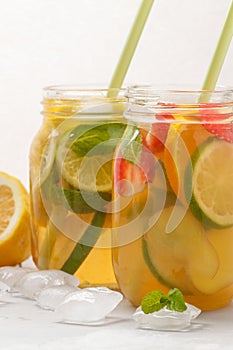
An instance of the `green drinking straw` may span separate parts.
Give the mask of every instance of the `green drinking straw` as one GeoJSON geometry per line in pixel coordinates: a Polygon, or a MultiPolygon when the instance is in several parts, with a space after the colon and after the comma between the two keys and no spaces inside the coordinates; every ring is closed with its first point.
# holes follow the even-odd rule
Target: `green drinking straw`
{"type": "MultiPolygon", "coordinates": [[[[222,32],[219,39],[208,71],[203,85],[201,90],[214,90],[220,73],[227,53],[228,49],[230,45],[233,34],[233,2],[232,0],[231,4],[222,32]]],[[[199,102],[203,102],[203,97],[205,96],[201,96],[199,102]]]]}
{"type": "MultiPolygon", "coordinates": [[[[132,59],[139,40],[148,17],[153,4],[155,0],[143,0],[135,20],[124,47],[119,61],[115,71],[113,77],[109,86],[110,89],[114,88],[118,89],[121,88],[123,82],[129,66],[132,59]]],[[[108,95],[108,97],[115,97],[117,94],[117,92],[113,92],[111,91],[108,95]]]]}

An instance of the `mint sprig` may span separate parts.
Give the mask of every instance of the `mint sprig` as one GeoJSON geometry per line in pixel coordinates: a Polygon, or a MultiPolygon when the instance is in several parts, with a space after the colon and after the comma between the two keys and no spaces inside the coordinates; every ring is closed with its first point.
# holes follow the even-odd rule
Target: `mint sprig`
{"type": "MultiPolygon", "coordinates": [[[[165,294],[161,291],[160,290],[156,290],[149,293],[143,298],[141,305],[142,311],[146,314],[152,313],[156,311],[158,311],[163,308],[166,304],[165,305],[163,301],[162,301],[164,297],[166,298],[165,294]]],[[[166,303],[166,301],[164,302],[166,303]]]]}
{"type": "Polygon", "coordinates": [[[99,154],[108,154],[113,153],[115,149],[117,144],[122,136],[126,126],[122,123],[106,123],[92,126],[88,125],[80,125],[71,131],[69,135],[69,141],[73,143],[71,146],[72,150],[77,156],[81,158],[85,156],[93,156],[99,154]]]}
{"type": "Polygon", "coordinates": [[[170,310],[181,312],[185,311],[187,308],[186,304],[185,304],[183,295],[179,289],[177,288],[173,288],[175,289],[171,289],[168,294],[168,301],[166,307],[170,310]]]}
{"type": "Polygon", "coordinates": [[[175,288],[170,290],[167,296],[160,290],[156,290],[151,292],[144,296],[144,297],[141,304],[142,311],[146,314],[152,313],[156,311],[158,311],[165,307],[170,310],[181,312],[186,311],[187,307],[185,303],[183,295],[179,289],[175,288]]]}

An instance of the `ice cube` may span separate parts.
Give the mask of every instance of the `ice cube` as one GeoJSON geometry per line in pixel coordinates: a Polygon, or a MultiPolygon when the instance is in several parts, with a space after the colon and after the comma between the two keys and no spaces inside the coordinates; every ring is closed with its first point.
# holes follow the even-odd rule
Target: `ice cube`
{"type": "Polygon", "coordinates": [[[177,331],[181,330],[188,329],[191,325],[192,320],[196,318],[201,312],[201,310],[192,305],[186,303],[187,309],[183,312],[179,312],[167,309],[166,307],[158,311],[152,313],[146,314],[142,311],[141,306],[137,308],[135,312],[132,316],[135,321],[136,321],[139,328],[146,329],[170,331],[177,331]]]}
{"type": "Polygon", "coordinates": [[[4,283],[12,289],[15,285],[27,272],[27,270],[20,267],[7,266],[5,267],[0,267],[0,281],[4,283]]]}
{"type": "Polygon", "coordinates": [[[97,322],[102,322],[105,318],[120,302],[123,298],[122,294],[104,287],[98,287],[96,288],[89,288],[81,289],[75,292],[69,294],[65,297],[63,301],[56,309],[57,314],[58,314],[63,322],[70,322],[80,324],[89,324],[97,322]]]}
{"type": "Polygon", "coordinates": [[[77,287],[72,286],[68,285],[59,285],[61,286],[56,286],[44,289],[40,292],[37,298],[37,303],[41,308],[46,309],[54,310],[63,300],[65,296],[69,293],[77,291],[77,287]]]}
{"type": "Polygon", "coordinates": [[[77,277],[71,275],[65,272],[58,270],[40,270],[42,271],[31,272],[27,273],[16,285],[17,290],[24,296],[32,299],[36,299],[39,294],[43,289],[54,286],[67,285],[74,286],[72,287],[77,287],[79,283],[77,277]]]}

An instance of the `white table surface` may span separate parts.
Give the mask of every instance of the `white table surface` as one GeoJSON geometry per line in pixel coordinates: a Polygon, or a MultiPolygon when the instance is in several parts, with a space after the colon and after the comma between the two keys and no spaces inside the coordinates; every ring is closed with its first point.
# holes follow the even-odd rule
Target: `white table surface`
{"type": "Polygon", "coordinates": [[[131,318],[134,308],[125,299],[116,309],[113,314],[114,317],[109,320],[107,324],[99,326],[84,326],[60,323],[55,320],[53,312],[44,310],[38,307],[34,301],[29,300],[17,297],[9,297],[11,303],[5,304],[0,304],[0,350],[35,350],[33,349],[47,350],[53,349],[58,350],[69,350],[78,349],[82,350],[97,349],[115,349],[120,350],[125,349],[129,350],[134,349],[142,350],[147,349],[157,349],[161,350],[174,349],[206,350],[227,349],[233,349],[233,303],[225,308],[209,312],[203,312],[193,323],[193,327],[189,331],[177,332],[162,332],[137,329],[136,324],[131,318]]]}
{"type": "Polygon", "coordinates": [[[119,350],[124,349],[130,350],[131,349],[184,349],[197,350],[233,349],[233,304],[221,310],[202,313],[196,320],[193,325],[193,329],[185,332],[162,332],[137,329],[134,322],[130,318],[134,309],[125,301],[119,306],[115,313],[121,320],[115,320],[108,324],[100,326],[85,326],[57,323],[53,321],[53,312],[43,310],[36,306],[34,302],[28,300],[18,299],[14,303],[0,306],[0,349],[28,350],[41,349],[71,350],[76,349],[115,349],[119,350]]]}
{"type": "Polygon", "coordinates": [[[85,326],[57,323],[53,321],[53,312],[43,310],[37,307],[34,302],[28,300],[18,299],[14,303],[0,306],[0,332],[1,336],[0,345],[1,350],[10,349],[18,350],[51,349],[61,350],[70,349],[120,349],[184,349],[197,350],[233,349],[233,304],[221,310],[202,313],[193,324],[193,329],[185,332],[160,332],[136,329],[134,320],[129,319],[134,309],[125,301],[119,306],[115,313],[121,320],[113,320],[108,324],[100,326],[85,326]]]}

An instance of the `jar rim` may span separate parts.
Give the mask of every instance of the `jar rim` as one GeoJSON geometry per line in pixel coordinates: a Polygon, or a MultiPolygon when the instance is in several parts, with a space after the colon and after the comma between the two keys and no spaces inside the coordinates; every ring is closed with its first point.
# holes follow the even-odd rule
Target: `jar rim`
{"type": "Polygon", "coordinates": [[[190,94],[197,93],[195,94],[208,93],[212,93],[217,94],[229,92],[233,93],[233,86],[218,86],[214,89],[207,89],[187,88],[180,88],[176,87],[166,88],[166,89],[152,85],[136,84],[138,85],[131,85],[127,87],[127,96],[128,94],[139,93],[143,94],[150,92],[151,95],[161,93],[183,94],[190,94]]]}
{"type": "MultiPolygon", "coordinates": [[[[233,88],[217,86],[215,90],[186,89],[166,89],[168,90],[159,89],[152,85],[134,85],[128,87],[126,94],[127,100],[127,107],[124,115],[128,120],[149,121],[153,121],[156,116],[167,115],[167,122],[169,122],[168,116],[176,115],[185,116],[186,121],[194,122],[194,118],[198,122],[198,116],[206,110],[208,114],[215,116],[219,114],[223,114],[232,119],[233,113],[233,88]]],[[[178,116],[175,120],[179,120],[178,116]]]]}
{"type": "Polygon", "coordinates": [[[119,100],[119,99],[125,98],[126,88],[105,88],[86,85],[87,86],[69,85],[51,85],[43,88],[43,98],[48,99],[62,99],[71,100],[80,98],[83,99],[87,99],[95,97],[101,98],[115,99],[119,100]]]}
{"type": "Polygon", "coordinates": [[[160,109],[166,109],[177,108],[181,109],[188,108],[188,109],[193,108],[194,109],[202,107],[215,108],[215,105],[222,106],[233,106],[233,87],[226,87],[218,86],[213,90],[189,89],[160,89],[152,85],[133,85],[129,86],[126,92],[126,96],[128,104],[128,107],[133,106],[147,107],[155,110],[160,109]]]}

